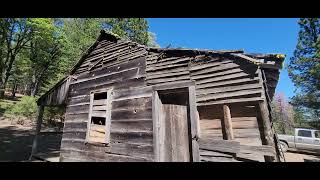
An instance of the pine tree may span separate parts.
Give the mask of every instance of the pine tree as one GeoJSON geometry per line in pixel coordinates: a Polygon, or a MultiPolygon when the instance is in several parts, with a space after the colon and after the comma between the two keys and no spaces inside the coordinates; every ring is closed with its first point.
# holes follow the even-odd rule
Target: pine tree
{"type": "Polygon", "coordinates": [[[293,81],[295,85],[297,94],[292,99],[291,103],[307,112],[311,119],[312,120],[319,120],[320,116],[320,18],[301,18],[299,21],[300,29],[297,46],[294,52],[294,56],[290,60],[288,67],[289,76],[293,81]]]}

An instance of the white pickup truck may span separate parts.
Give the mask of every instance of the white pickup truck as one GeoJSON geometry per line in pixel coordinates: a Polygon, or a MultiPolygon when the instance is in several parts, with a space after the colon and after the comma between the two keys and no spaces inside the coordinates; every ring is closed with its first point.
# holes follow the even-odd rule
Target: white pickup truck
{"type": "Polygon", "coordinates": [[[278,136],[280,143],[281,148],[283,152],[285,152],[290,148],[298,150],[306,150],[320,153],[320,132],[319,130],[311,129],[297,128],[296,127],[294,136],[290,135],[288,135],[278,134],[278,136]]]}

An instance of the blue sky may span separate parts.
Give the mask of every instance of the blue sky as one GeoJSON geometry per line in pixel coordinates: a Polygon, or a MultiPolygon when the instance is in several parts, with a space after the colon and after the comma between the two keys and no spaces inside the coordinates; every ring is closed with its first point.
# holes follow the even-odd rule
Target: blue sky
{"type": "MultiPolygon", "coordinates": [[[[286,55],[285,63],[287,63],[289,59],[293,54],[297,42],[298,32],[299,32],[298,19],[294,18],[148,18],[149,26],[149,30],[155,33],[157,38],[157,42],[161,47],[165,47],[171,43],[171,47],[178,47],[204,49],[221,50],[243,50],[247,53],[280,53],[286,55]]],[[[276,92],[282,92],[289,98],[294,95],[294,86],[288,75],[287,70],[284,68],[281,72],[279,81],[276,92]]]]}

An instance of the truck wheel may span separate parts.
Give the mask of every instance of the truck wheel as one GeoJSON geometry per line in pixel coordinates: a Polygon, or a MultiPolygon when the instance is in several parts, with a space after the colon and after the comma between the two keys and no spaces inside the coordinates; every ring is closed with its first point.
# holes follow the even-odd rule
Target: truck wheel
{"type": "Polygon", "coordinates": [[[285,142],[281,141],[280,140],[280,145],[282,152],[286,152],[288,150],[288,146],[285,142]]]}

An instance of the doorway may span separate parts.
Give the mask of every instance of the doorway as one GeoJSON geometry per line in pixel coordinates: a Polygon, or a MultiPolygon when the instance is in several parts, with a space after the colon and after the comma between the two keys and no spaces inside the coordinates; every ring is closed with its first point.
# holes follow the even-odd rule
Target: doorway
{"type": "Polygon", "coordinates": [[[154,132],[154,141],[156,161],[165,162],[188,162],[197,161],[198,152],[199,150],[197,144],[196,131],[195,131],[197,123],[196,122],[195,115],[196,109],[194,87],[189,84],[172,84],[169,86],[165,85],[154,87],[153,98],[153,110],[154,132]]]}

